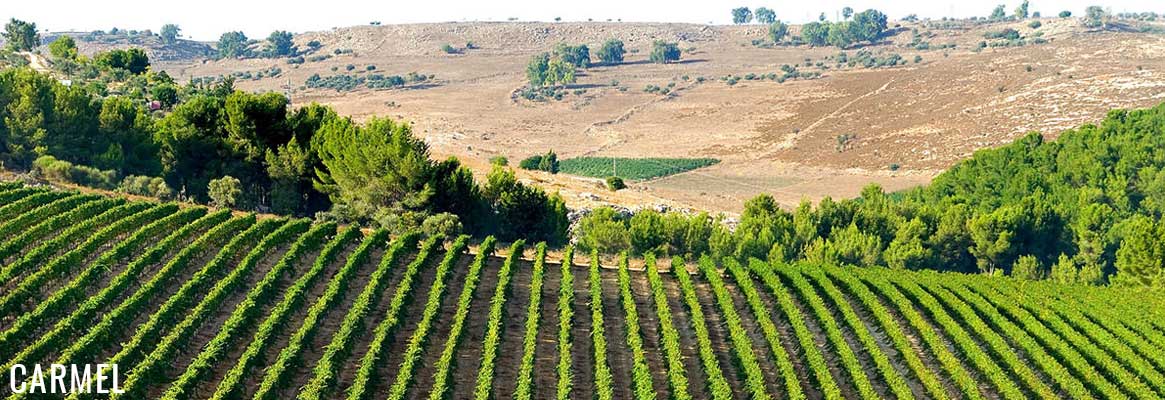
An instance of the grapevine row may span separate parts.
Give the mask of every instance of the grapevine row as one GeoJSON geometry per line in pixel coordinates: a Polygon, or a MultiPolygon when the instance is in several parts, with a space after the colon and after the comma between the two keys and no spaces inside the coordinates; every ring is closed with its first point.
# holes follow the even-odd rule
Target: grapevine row
{"type": "Polygon", "coordinates": [[[544,278],[546,247],[545,242],[537,244],[535,253],[531,284],[529,288],[530,300],[527,309],[525,324],[525,330],[523,338],[523,350],[520,362],[517,386],[513,397],[522,400],[530,400],[533,396],[533,375],[538,329],[541,321],[542,293],[544,278]]]}
{"type": "Polygon", "coordinates": [[[654,254],[648,253],[645,257],[645,271],[651,292],[658,321],[662,347],[667,366],[667,376],[672,400],[690,400],[692,397],[688,390],[689,383],[686,374],[678,331],[672,320],[672,314],[662,280],[658,271],[654,254]]]}
{"type": "MultiPolygon", "coordinates": [[[[388,232],[384,230],[377,230],[367,237],[348,257],[345,263],[333,277],[324,292],[309,309],[302,323],[279,354],[274,362],[267,368],[260,384],[253,397],[257,400],[277,398],[288,376],[289,370],[298,367],[303,348],[313,339],[322,320],[329,311],[336,307],[344,292],[348,290],[356,271],[370,259],[373,249],[388,239],[388,232]]],[[[408,251],[414,248],[418,239],[417,234],[409,234],[395,239],[383,257],[394,263],[408,251]]]]}
{"type": "Polygon", "coordinates": [[[65,212],[50,215],[45,219],[13,236],[0,244],[0,260],[5,260],[22,251],[30,244],[38,240],[47,240],[45,236],[66,227],[72,226],[92,218],[100,213],[104,213],[119,209],[123,210],[127,209],[140,211],[150,205],[146,203],[131,203],[125,206],[122,200],[104,199],[83,204],[65,212]]]}
{"type": "MultiPolygon", "coordinates": [[[[238,304],[213,338],[193,360],[183,373],[164,393],[163,398],[168,399],[188,398],[193,385],[214,367],[229,348],[235,336],[256,318],[261,306],[272,299],[275,293],[274,287],[278,279],[290,270],[305,254],[319,246],[325,237],[334,233],[336,228],[335,223],[326,223],[313,226],[293,243],[282,257],[247,294],[245,298],[238,304]]],[[[266,240],[250,252],[241,264],[256,263],[264,253],[265,243],[270,250],[270,243],[284,239],[298,233],[307,225],[306,220],[287,224],[276,233],[282,236],[266,240]]],[[[231,286],[225,280],[220,282],[208,298],[231,286]]],[[[133,377],[126,382],[127,392],[132,388],[133,377]]],[[[158,357],[160,351],[156,350],[147,360],[158,357]]],[[[201,303],[192,313],[212,307],[202,307],[201,303]]],[[[140,376],[144,367],[144,363],[136,367],[140,376]]],[[[169,336],[174,336],[182,330],[176,329],[169,336]]]]}
{"type": "MultiPolygon", "coordinates": [[[[782,346],[780,336],[767,308],[754,285],[748,270],[734,260],[725,259],[726,270],[733,276],[737,286],[755,316],[783,379],[790,399],[802,399],[806,396],[794,371],[791,356],[782,346]]],[[[825,364],[823,356],[813,340],[812,335],[803,324],[791,323],[811,368],[826,398],[836,398],[840,393],[825,364]]],[[[790,321],[802,321],[800,312],[781,284],[761,261],[753,259],[749,268],[755,271],[778,302],[778,306],[790,321]]]]}
{"type": "MultiPolygon", "coordinates": [[[[442,264],[436,272],[436,276],[432,285],[420,320],[408,343],[396,377],[390,389],[388,399],[398,400],[406,397],[424,350],[424,346],[428,342],[430,330],[440,310],[442,301],[455,260],[451,260],[442,264]]],[[[437,388],[443,387],[450,376],[456,349],[460,341],[462,328],[468,315],[472,295],[489,256],[493,252],[496,241],[493,237],[487,237],[479,247],[479,252],[472,263],[464,279],[464,287],[458,298],[454,318],[440,357],[434,365],[434,390],[430,393],[438,393],[437,388]]]]}
{"type": "MultiPolygon", "coordinates": [[[[325,347],[323,355],[313,368],[313,378],[300,391],[296,398],[303,400],[316,400],[327,397],[335,390],[334,386],[338,378],[339,365],[350,352],[356,333],[362,329],[364,317],[373,308],[375,299],[380,298],[388,281],[387,275],[396,261],[382,258],[381,262],[373,272],[364,288],[351,306],[329,344],[325,347]]],[[[428,262],[431,255],[439,243],[440,236],[434,236],[425,240],[413,264],[423,265],[428,262]]]]}
{"type": "Polygon", "coordinates": [[[613,388],[613,376],[607,356],[608,345],[606,341],[602,305],[602,285],[600,273],[599,256],[597,251],[593,250],[590,257],[590,266],[588,278],[589,282],[591,318],[592,325],[591,336],[593,347],[596,389],[594,394],[598,400],[610,400],[614,399],[613,388]]]}
{"type": "MultiPolygon", "coordinates": [[[[14,289],[0,298],[0,315],[6,315],[20,308],[23,302],[33,295],[41,290],[47,280],[60,276],[66,275],[70,269],[80,267],[86,257],[93,253],[102,245],[115,237],[132,229],[143,225],[147,221],[156,221],[161,220],[178,210],[177,206],[172,204],[154,206],[146,210],[134,213],[116,222],[89,234],[88,239],[40,268],[21,281],[14,289]]],[[[134,212],[133,208],[125,211],[134,212]]],[[[159,231],[151,231],[152,235],[159,231]]]]}
{"type": "MultiPolygon", "coordinates": [[[[839,324],[816,291],[802,275],[797,271],[785,268],[781,268],[783,275],[789,279],[800,298],[809,308],[814,318],[823,329],[830,344],[836,351],[859,393],[863,398],[872,399],[880,397],[875,391],[855,353],[845,340],[839,324]]],[[[903,398],[910,391],[902,384],[894,390],[896,397],[903,398]]],[[[876,344],[872,347],[866,346],[867,353],[881,353],[876,344]]],[[[758,264],[753,265],[761,265],[760,269],[768,269],[769,265],[758,264]]],[[[879,366],[882,372],[893,372],[881,368],[886,366],[879,366]]],[[[770,269],[767,274],[773,274],[770,269]]],[[[856,333],[858,327],[853,327],[856,333]]]]}
{"type": "MultiPolygon", "coordinates": [[[[737,307],[727,290],[723,279],[710,258],[706,256],[701,258],[698,264],[701,273],[709,283],[719,311],[728,329],[729,338],[732,344],[732,351],[737,364],[745,378],[745,390],[753,400],[771,399],[772,397],[766,391],[763,373],[753,350],[753,343],[744,329],[742,319],[736,311],[737,307]]],[[[789,397],[793,398],[794,392],[790,391],[789,397]]]]}
{"type": "Polygon", "coordinates": [[[566,400],[570,399],[572,388],[572,362],[571,355],[573,348],[571,331],[573,322],[574,284],[574,279],[572,271],[574,247],[569,245],[565,250],[561,266],[561,275],[558,301],[557,306],[559,326],[557,339],[558,361],[556,367],[557,378],[556,395],[556,400],[566,400]]]}
{"type": "MultiPolygon", "coordinates": [[[[425,263],[414,261],[406,270],[390,302],[384,318],[376,328],[368,351],[363,358],[355,379],[348,391],[348,400],[366,399],[370,394],[369,390],[375,376],[381,355],[385,350],[386,341],[392,336],[400,326],[403,317],[402,313],[406,305],[410,303],[416,290],[414,281],[425,263]]],[[[445,255],[444,259],[438,268],[450,269],[454,265],[467,246],[468,236],[462,236],[457,238],[445,255]]],[[[435,236],[433,240],[440,240],[435,236]]]]}
{"type": "Polygon", "coordinates": [[[724,376],[713,349],[706,322],[689,273],[682,258],[674,256],[672,264],[672,273],[677,279],[684,305],[688,311],[693,329],[696,335],[699,357],[705,374],[708,378],[705,384],[706,388],[713,400],[730,400],[732,396],[731,388],[724,376]]]}
{"type": "MultiPolygon", "coordinates": [[[[229,211],[224,210],[201,218],[197,221],[178,230],[165,238],[132,262],[102,290],[96,295],[89,298],[66,318],[58,322],[51,330],[11,359],[5,368],[10,368],[12,364],[37,362],[49,351],[68,343],[65,353],[84,351],[113,334],[111,330],[127,323],[134,315],[131,310],[139,307],[151,298],[165,280],[182,268],[196,252],[200,252],[253,223],[254,218],[236,218],[224,223],[229,216],[229,211]],[[180,240],[205,227],[210,229],[188,246],[179,251],[153,278],[122,303],[117,309],[102,316],[100,322],[90,327],[85,324],[99,311],[121,296],[147,266],[160,262],[167,253],[178,245],[180,240]],[[79,332],[88,332],[79,339],[70,336],[79,332]]],[[[79,292],[83,283],[75,281],[69,284],[73,292],[79,292]]],[[[6,354],[14,344],[12,340],[4,340],[6,354]]],[[[54,307],[58,312],[65,310],[62,305],[54,307]]],[[[15,326],[10,332],[19,337],[15,326]]],[[[32,323],[21,326],[31,327],[32,323]]]]}
{"type": "Polygon", "coordinates": [[[631,352],[632,360],[632,386],[634,398],[641,400],[655,399],[655,392],[652,386],[651,370],[646,360],[646,356],[643,346],[643,338],[639,321],[638,312],[630,286],[630,278],[628,270],[628,257],[626,252],[619,257],[618,280],[621,304],[624,311],[627,344],[631,352]]]}
{"type": "MultiPolygon", "coordinates": [[[[502,321],[506,299],[510,291],[514,265],[521,257],[525,244],[521,239],[513,243],[509,253],[498,274],[498,282],[490,302],[490,308],[488,313],[487,330],[484,340],[481,363],[477,376],[474,394],[475,400],[487,400],[491,395],[498,351],[501,342],[502,332],[502,321]]],[[[435,385],[433,393],[429,400],[438,400],[444,397],[445,385],[435,385]]]]}
{"type": "Polygon", "coordinates": [[[310,287],[321,278],[326,268],[340,256],[345,246],[362,236],[358,228],[347,228],[335,236],[321,251],[310,269],[304,274],[288,289],[280,303],[274,307],[268,316],[261,324],[251,341],[242,354],[217,387],[212,399],[220,400],[226,398],[241,397],[242,382],[253,363],[257,362],[262,352],[277,330],[283,327],[288,321],[293,310],[301,306],[304,301],[310,287]]]}

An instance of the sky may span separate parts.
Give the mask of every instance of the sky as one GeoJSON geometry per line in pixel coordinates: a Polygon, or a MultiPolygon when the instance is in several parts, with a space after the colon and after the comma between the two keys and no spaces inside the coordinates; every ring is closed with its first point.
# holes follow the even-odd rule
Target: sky
{"type": "MultiPolygon", "coordinates": [[[[842,7],[849,6],[858,11],[875,7],[895,19],[912,13],[924,18],[987,16],[1000,1],[968,0],[961,1],[939,0],[870,1],[860,0],[774,1],[756,0],[715,1],[711,0],[585,0],[581,1],[537,0],[484,1],[478,0],[332,0],[322,1],[220,0],[170,1],[112,0],[41,0],[31,1],[5,0],[0,9],[0,16],[4,21],[15,18],[37,23],[39,29],[50,31],[78,31],[107,30],[114,28],[158,31],[162,24],[171,23],[179,25],[185,38],[207,41],[216,40],[223,32],[241,30],[250,38],[263,38],[276,29],[296,32],[317,31],[378,21],[384,24],[461,21],[503,21],[513,17],[526,21],[551,21],[557,17],[570,21],[621,19],[625,22],[676,22],[730,24],[730,10],[736,6],[767,7],[775,10],[779,19],[789,22],[798,23],[814,19],[824,11],[831,20],[838,15],[842,7]]],[[[1067,9],[1079,16],[1087,6],[1097,4],[1110,8],[1113,12],[1152,11],[1165,14],[1165,3],[1160,0],[1064,0],[1050,1],[1032,0],[1029,9],[1050,16],[1067,9]]],[[[1020,1],[1008,0],[1004,2],[1009,14],[1020,1]]]]}

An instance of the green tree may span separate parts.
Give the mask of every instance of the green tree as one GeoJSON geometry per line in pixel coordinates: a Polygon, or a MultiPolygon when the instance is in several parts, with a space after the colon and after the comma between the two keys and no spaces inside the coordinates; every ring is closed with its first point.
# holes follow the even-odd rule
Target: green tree
{"type": "Polygon", "coordinates": [[[178,88],[173,84],[165,83],[153,86],[150,90],[152,100],[158,101],[164,108],[169,108],[178,103],[178,88]]]}
{"type": "Polygon", "coordinates": [[[65,35],[61,35],[49,45],[49,53],[57,60],[67,60],[71,61],[77,59],[78,51],[75,40],[71,36],[65,35]]]}
{"type": "Polygon", "coordinates": [[[842,14],[843,18],[847,20],[851,18],[854,14],[854,9],[851,7],[847,6],[842,8],[842,14]]]}
{"type": "Polygon", "coordinates": [[[669,63],[680,59],[681,53],[676,43],[671,43],[658,40],[653,43],[653,47],[650,56],[650,61],[657,63],[669,63]]]}
{"type": "Polygon", "coordinates": [[[143,49],[135,47],[123,50],[119,49],[110,50],[105,52],[99,53],[94,56],[94,63],[107,68],[125,70],[135,75],[143,73],[147,71],[150,65],[148,56],[143,49]]]}
{"type": "Polygon", "coordinates": [[[1024,255],[1017,259],[1012,268],[1010,275],[1011,276],[1017,279],[1026,280],[1044,280],[1046,275],[1039,261],[1035,256],[1029,255],[1024,255]]]}
{"type": "Polygon", "coordinates": [[[781,21],[775,21],[770,24],[768,29],[769,37],[774,43],[781,43],[784,39],[788,33],[788,25],[781,21]]]}
{"type": "Polygon", "coordinates": [[[829,45],[844,49],[852,44],[855,40],[856,34],[855,36],[856,29],[850,29],[857,26],[856,22],[843,22],[839,23],[827,24],[828,28],[828,34],[826,40],[829,45]]]}
{"type": "Polygon", "coordinates": [[[810,22],[802,25],[801,32],[802,39],[813,46],[823,46],[827,44],[831,26],[817,22],[810,22]]]}
{"type": "Polygon", "coordinates": [[[271,57],[281,57],[294,55],[297,51],[292,40],[293,36],[290,32],[284,31],[274,31],[268,36],[267,41],[266,53],[271,57]]]}
{"type": "Polygon", "coordinates": [[[663,218],[659,213],[652,210],[644,210],[634,214],[629,221],[628,227],[632,248],[635,253],[643,253],[651,251],[655,251],[668,243],[664,230],[663,218]]]}
{"type": "Polygon", "coordinates": [[[1107,27],[1111,19],[1111,15],[1100,6],[1094,6],[1086,7],[1085,16],[1083,20],[1084,25],[1091,28],[1102,28],[1107,27]]]}
{"type": "Polygon", "coordinates": [[[732,13],[732,20],[734,24],[746,24],[751,22],[753,18],[753,14],[748,7],[740,7],[732,9],[731,15],[732,13]]]}
{"type": "Polygon", "coordinates": [[[544,53],[533,56],[528,63],[526,69],[526,76],[530,85],[534,87],[540,87],[546,84],[550,61],[550,57],[549,53],[544,53]]]}
{"type": "Polygon", "coordinates": [[[1161,224],[1153,221],[1146,217],[1136,217],[1131,222],[1116,254],[1116,260],[1115,264],[1117,272],[1113,279],[1113,283],[1129,286],[1151,286],[1160,284],[1165,264],[1165,247],[1162,242],[1162,236],[1165,232],[1161,224]]]}
{"type": "Polygon", "coordinates": [[[575,234],[578,239],[578,246],[585,251],[595,250],[605,254],[613,254],[631,249],[631,238],[624,221],[620,219],[618,214],[611,207],[599,207],[580,219],[577,225],[575,234]]]}
{"type": "Polygon", "coordinates": [[[504,240],[513,240],[519,238],[527,238],[532,241],[546,241],[552,244],[560,244],[565,242],[569,222],[564,201],[558,194],[548,195],[540,188],[525,185],[517,181],[513,171],[506,167],[494,166],[482,191],[483,197],[492,206],[497,222],[495,226],[497,236],[504,240]]]}
{"type": "Polygon", "coordinates": [[[1016,7],[1015,12],[1015,17],[1020,20],[1028,19],[1029,15],[1029,0],[1025,0],[1020,3],[1020,5],[1016,7]]]}
{"type": "Polygon", "coordinates": [[[1001,20],[1006,18],[1005,5],[1001,4],[995,7],[989,17],[990,20],[1001,20]]]}
{"type": "Polygon", "coordinates": [[[612,65],[622,63],[624,58],[624,44],[621,40],[615,39],[608,39],[601,47],[598,54],[600,61],[607,65],[612,65]]]}
{"type": "Polygon", "coordinates": [[[1057,262],[1052,265],[1048,279],[1054,282],[1066,284],[1077,283],[1078,281],[1078,269],[1072,259],[1072,258],[1065,254],[1060,254],[1057,262]]]}
{"type": "Polygon", "coordinates": [[[1068,18],[1072,16],[1072,12],[1070,11],[1064,10],[1066,11],[1061,11],[1058,15],[1059,18],[1068,18]]]}
{"type": "Polygon", "coordinates": [[[933,258],[932,251],[924,246],[924,240],[928,235],[927,228],[924,222],[917,217],[901,225],[884,253],[883,257],[889,267],[899,269],[921,269],[926,268],[933,258]]]}
{"type": "Polygon", "coordinates": [[[12,18],[5,26],[5,31],[3,35],[6,42],[7,48],[13,51],[30,51],[41,45],[40,37],[35,23],[30,23],[12,18]]]}
{"type": "Polygon", "coordinates": [[[867,41],[872,43],[882,37],[888,26],[888,19],[886,15],[878,10],[869,9],[854,15],[852,21],[845,23],[847,30],[854,41],[867,41]]]}
{"type": "Polygon", "coordinates": [[[220,58],[236,58],[248,55],[249,51],[247,47],[249,39],[240,31],[227,32],[222,34],[217,44],[218,53],[220,58]]]}
{"type": "Polygon", "coordinates": [[[241,193],[241,185],[239,180],[228,175],[218,179],[210,180],[208,188],[208,194],[212,201],[213,206],[226,208],[233,208],[241,193]]]}
{"type": "Polygon", "coordinates": [[[173,24],[166,24],[161,27],[160,36],[164,44],[175,44],[179,35],[180,29],[177,25],[173,24]]]}
{"type": "Polygon", "coordinates": [[[323,136],[317,151],[325,168],[317,172],[316,188],[329,195],[334,203],[349,207],[357,215],[372,219],[375,214],[385,212],[399,214],[427,209],[435,190],[430,181],[431,168],[428,145],[413,135],[410,125],[385,118],[371,118],[362,125],[357,124],[348,119],[337,119],[326,122],[317,134],[323,136]]]}
{"type": "Polygon", "coordinates": [[[273,211],[280,214],[299,214],[306,210],[308,195],[311,190],[310,174],[312,170],[312,156],[308,150],[299,144],[297,138],[293,137],[287,144],[266,151],[265,160],[267,167],[267,173],[272,182],[270,197],[270,203],[273,211]]]}
{"type": "Polygon", "coordinates": [[[554,59],[549,62],[546,72],[546,85],[554,86],[570,84],[575,82],[576,78],[576,74],[575,65],[560,59],[554,59]]]}
{"type": "Polygon", "coordinates": [[[582,68],[587,68],[590,64],[589,48],[585,45],[572,46],[565,43],[559,43],[554,50],[554,58],[558,59],[570,64],[575,67],[582,68]]]}
{"type": "Polygon", "coordinates": [[[755,15],[757,22],[764,24],[773,24],[776,20],[776,12],[766,7],[760,7],[756,9],[755,15]]]}

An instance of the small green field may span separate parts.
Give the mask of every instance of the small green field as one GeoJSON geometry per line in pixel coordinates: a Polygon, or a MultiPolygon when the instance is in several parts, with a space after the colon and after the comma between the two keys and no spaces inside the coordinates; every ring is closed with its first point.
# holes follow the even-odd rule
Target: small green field
{"type": "Polygon", "coordinates": [[[560,172],[577,175],[602,178],[614,176],[632,180],[647,180],[681,173],[719,163],[719,160],[710,158],[623,158],[601,157],[580,157],[563,160],[560,164],[560,172]]]}

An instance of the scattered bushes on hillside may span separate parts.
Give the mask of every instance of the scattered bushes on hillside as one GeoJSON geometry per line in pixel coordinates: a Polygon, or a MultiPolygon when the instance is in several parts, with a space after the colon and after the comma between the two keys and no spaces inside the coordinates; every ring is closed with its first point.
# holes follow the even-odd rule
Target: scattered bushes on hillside
{"type": "Polygon", "coordinates": [[[887,28],[887,16],[878,10],[870,9],[854,15],[852,20],[840,22],[812,22],[802,25],[801,38],[812,46],[820,46],[829,45],[844,48],[849,47],[852,43],[865,42],[872,43],[881,38],[887,28]]]}
{"type": "MultiPolygon", "coordinates": [[[[370,89],[389,89],[402,87],[411,84],[419,84],[433,79],[434,75],[425,75],[411,72],[405,76],[395,75],[371,74],[362,76],[342,75],[335,75],[322,77],[318,74],[314,74],[305,81],[305,87],[310,88],[320,88],[333,89],[337,91],[351,91],[363,87],[370,89]]],[[[368,65],[365,69],[370,72],[374,70],[376,66],[368,65]]]]}
{"type": "Polygon", "coordinates": [[[1002,39],[1013,40],[1018,39],[1022,36],[1020,34],[1017,30],[1010,28],[1006,28],[998,31],[990,31],[985,33],[984,36],[987,39],[1002,39]]]}

